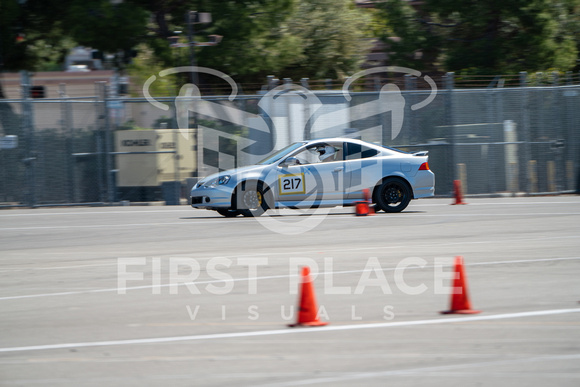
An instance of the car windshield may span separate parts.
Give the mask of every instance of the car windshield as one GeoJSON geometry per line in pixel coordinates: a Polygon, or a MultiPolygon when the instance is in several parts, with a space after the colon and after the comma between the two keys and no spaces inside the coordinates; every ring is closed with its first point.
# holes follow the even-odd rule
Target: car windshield
{"type": "Polygon", "coordinates": [[[284,148],[280,150],[276,151],[262,160],[256,163],[258,165],[266,165],[274,163],[280,160],[285,156],[295,150],[304,145],[304,142],[297,142],[291,144],[284,148]]]}

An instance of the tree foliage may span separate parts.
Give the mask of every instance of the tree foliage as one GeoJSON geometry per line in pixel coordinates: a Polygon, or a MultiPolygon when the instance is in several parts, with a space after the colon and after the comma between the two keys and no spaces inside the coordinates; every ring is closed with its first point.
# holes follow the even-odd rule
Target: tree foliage
{"type": "Polygon", "coordinates": [[[580,39],[578,31],[579,0],[481,0],[477,1],[461,0],[426,0],[419,8],[414,9],[401,0],[389,0],[381,6],[389,25],[402,39],[400,43],[393,45],[397,60],[408,63],[412,59],[411,53],[423,52],[421,64],[426,68],[436,66],[447,71],[459,71],[490,74],[497,73],[511,73],[524,70],[531,71],[539,71],[548,69],[571,70],[576,64],[580,39]]]}
{"type": "MultiPolygon", "coordinates": [[[[196,64],[220,70],[232,76],[239,82],[263,81],[264,77],[269,74],[297,79],[303,77],[336,77],[357,71],[369,47],[362,39],[366,36],[370,19],[366,10],[357,9],[351,0],[253,0],[188,2],[189,8],[183,6],[182,1],[155,1],[155,6],[147,9],[155,15],[155,36],[165,39],[175,30],[181,31],[181,41],[186,43],[185,34],[187,30],[184,16],[188,9],[211,13],[213,21],[210,25],[198,24],[194,25],[196,32],[195,41],[202,41],[212,34],[223,36],[223,40],[217,46],[196,48],[196,64]]],[[[165,65],[189,64],[188,49],[182,48],[174,49],[168,54],[166,42],[158,41],[153,45],[157,58],[164,58],[165,65]]],[[[147,1],[140,1],[146,6],[147,1]]]]}
{"type": "MultiPolygon", "coordinates": [[[[338,78],[358,70],[369,47],[365,42],[372,32],[390,45],[391,63],[428,71],[435,70],[481,73],[499,73],[553,69],[568,70],[576,66],[580,44],[580,0],[425,0],[412,7],[408,1],[388,0],[375,3],[378,11],[356,8],[352,0],[125,0],[117,3],[106,0],[0,0],[0,59],[2,70],[33,70],[54,69],[74,45],[86,45],[126,60],[130,51],[138,48],[142,53],[138,66],[143,70],[191,64],[188,48],[170,48],[168,37],[178,34],[182,43],[188,42],[185,16],[188,11],[211,12],[213,19],[212,23],[195,25],[194,41],[206,41],[211,34],[222,35],[224,39],[215,47],[195,47],[196,64],[220,70],[231,75],[239,82],[262,82],[265,75],[272,74],[282,77],[338,78]],[[383,19],[383,28],[377,28],[377,15],[383,19]]],[[[116,66],[122,66],[124,61],[116,61],[116,66]]]]}
{"type": "Polygon", "coordinates": [[[68,51],[71,41],[67,40],[63,28],[63,24],[60,17],[66,9],[61,2],[34,0],[23,1],[15,0],[1,0],[0,5],[0,69],[18,70],[23,69],[34,69],[56,58],[60,59],[64,52],[68,51]]]}
{"type": "Polygon", "coordinates": [[[355,72],[359,69],[371,47],[368,39],[371,21],[371,16],[368,11],[354,7],[354,3],[349,0],[312,0],[301,2],[289,23],[289,32],[300,41],[300,53],[285,70],[290,75],[310,76],[317,79],[326,78],[342,78],[355,72]]]}
{"type": "MultiPolygon", "coordinates": [[[[227,73],[239,82],[263,82],[265,75],[272,74],[282,77],[337,77],[357,71],[368,48],[363,39],[367,35],[369,22],[368,11],[356,8],[351,0],[152,0],[125,0],[121,2],[106,0],[2,0],[0,12],[3,68],[11,70],[27,69],[36,70],[46,68],[43,63],[62,63],[67,52],[75,45],[81,45],[116,55],[118,59],[127,59],[129,51],[139,48],[143,54],[135,67],[141,69],[190,65],[189,48],[171,48],[167,38],[177,35],[181,43],[188,43],[186,15],[189,11],[208,12],[212,14],[212,23],[194,24],[194,42],[205,42],[210,34],[223,36],[223,40],[214,47],[195,47],[195,61],[197,65],[213,68],[227,73]]],[[[123,61],[117,60],[114,67],[123,66],[123,61]]]]}
{"type": "Polygon", "coordinates": [[[299,54],[299,41],[288,32],[287,24],[295,9],[295,2],[291,0],[280,0],[272,1],[268,0],[246,1],[239,0],[226,2],[208,2],[206,9],[213,14],[214,24],[207,31],[224,37],[218,46],[201,49],[199,55],[199,64],[220,70],[232,76],[237,80],[246,82],[255,77],[263,78],[267,73],[276,72],[283,68],[294,56],[299,54]]]}
{"type": "Polygon", "coordinates": [[[78,44],[109,53],[115,53],[119,51],[129,51],[142,41],[146,31],[148,14],[142,7],[129,1],[114,4],[109,1],[95,0],[69,0],[66,15],[63,19],[68,33],[78,44]]]}
{"type": "Polygon", "coordinates": [[[108,0],[1,0],[0,5],[0,55],[3,69],[12,70],[42,70],[45,63],[62,63],[69,50],[76,45],[84,45],[104,52],[123,55],[143,39],[145,35],[148,13],[129,0],[115,5],[108,0]]]}

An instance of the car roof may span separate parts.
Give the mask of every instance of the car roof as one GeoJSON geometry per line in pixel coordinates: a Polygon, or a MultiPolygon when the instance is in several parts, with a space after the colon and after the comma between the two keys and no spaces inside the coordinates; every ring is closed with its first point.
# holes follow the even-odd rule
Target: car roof
{"type": "Polygon", "coordinates": [[[373,148],[380,151],[384,153],[393,154],[408,154],[408,153],[395,148],[390,147],[372,143],[357,139],[344,137],[333,137],[329,138],[324,138],[309,140],[303,143],[307,146],[313,144],[329,142],[346,142],[363,145],[373,148]]]}
{"type": "Polygon", "coordinates": [[[308,140],[306,143],[309,144],[323,142],[349,142],[363,144],[368,145],[379,146],[368,142],[357,139],[349,138],[337,137],[333,137],[331,138],[324,138],[308,140]]]}
{"type": "Polygon", "coordinates": [[[319,143],[330,142],[348,142],[367,146],[382,150],[385,149],[389,149],[379,145],[367,142],[362,140],[350,138],[340,137],[333,137],[331,138],[323,138],[310,140],[304,143],[307,145],[319,143]]]}

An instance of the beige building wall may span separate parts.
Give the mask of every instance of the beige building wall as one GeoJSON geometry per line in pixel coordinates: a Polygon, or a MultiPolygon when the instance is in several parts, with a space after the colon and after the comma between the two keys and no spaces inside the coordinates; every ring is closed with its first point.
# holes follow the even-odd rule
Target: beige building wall
{"type": "MultiPolygon", "coordinates": [[[[105,82],[110,84],[111,80],[114,75],[114,71],[110,70],[97,70],[86,72],[66,72],[62,71],[52,72],[41,72],[31,73],[32,85],[39,86],[45,86],[45,98],[60,98],[59,90],[60,84],[66,84],[66,94],[70,97],[81,97],[96,96],[95,82],[105,82]]],[[[21,99],[20,73],[2,73],[0,77],[6,99],[21,99]]]]}

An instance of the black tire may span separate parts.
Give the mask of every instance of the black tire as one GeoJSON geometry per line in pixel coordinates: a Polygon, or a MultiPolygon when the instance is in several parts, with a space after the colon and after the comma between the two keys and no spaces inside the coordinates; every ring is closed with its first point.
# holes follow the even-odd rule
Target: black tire
{"type": "Polygon", "coordinates": [[[375,192],[375,201],[380,209],[388,213],[395,213],[403,211],[408,205],[411,199],[411,190],[407,183],[401,179],[395,178],[386,178],[375,192]]]}
{"type": "Polygon", "coordinates": [[[240,215],[240,211],[227,208],[229,209],[217,209],[216,211],[221,215],[227,218],[234,217],[240,215]]]}
{"type": "Polygon", "coordinates": [[[245,217],[256,217],[260,216],[269,208],[268,204],[271,193],[262,182],[256,181],[246,181],[237,186],[234,195],[235,208],[245,217]]]}

